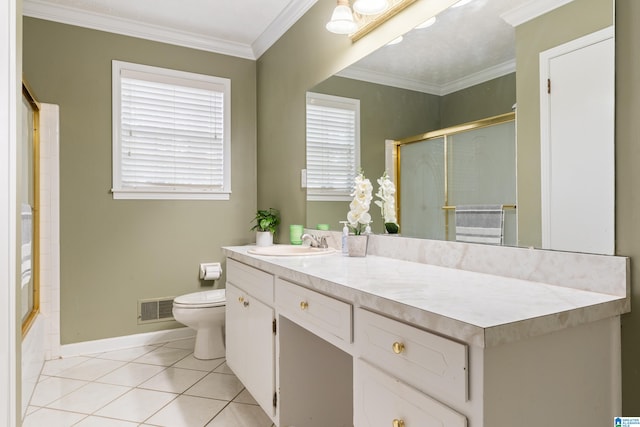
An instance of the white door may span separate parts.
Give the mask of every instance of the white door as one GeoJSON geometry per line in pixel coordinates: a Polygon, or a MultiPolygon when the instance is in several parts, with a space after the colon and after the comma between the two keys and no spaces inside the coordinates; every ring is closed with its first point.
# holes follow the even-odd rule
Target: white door
{"type": "Polygon", "coordinates": [[[541,101],[542,240],[543,248],[605,254],[613,254],[615,249],[614,222],[614,45],[613,28],[607,28],[540,54],[541,101]]]}

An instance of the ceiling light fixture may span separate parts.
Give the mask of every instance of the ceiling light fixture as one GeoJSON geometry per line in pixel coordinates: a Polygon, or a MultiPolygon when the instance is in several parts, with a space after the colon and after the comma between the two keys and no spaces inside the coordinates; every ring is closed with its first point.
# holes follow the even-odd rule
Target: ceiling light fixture
{"type": "Polygon", "coordinates": [[[415,27],[415,29],[422,29],[427,28],[433,25],[436,21],[436,16],[434,16],[415,27]]]}
{"type": "Polygon", "coordinates": [[[332,14],[331,20],[326,25],[326,29],[331,32],[337,34],[351,34],[355,32],[358,27],[353,18],[353,14],[349,5],[349,0],[337,0],[337,5],[332,14]]]}
{"type": "Polygon", "coordinates": [[[374,15],[379,14],[385,11],[389,7],[388,0],[356,0],[353,6],[354,11],[362,15],[374,15]]]}

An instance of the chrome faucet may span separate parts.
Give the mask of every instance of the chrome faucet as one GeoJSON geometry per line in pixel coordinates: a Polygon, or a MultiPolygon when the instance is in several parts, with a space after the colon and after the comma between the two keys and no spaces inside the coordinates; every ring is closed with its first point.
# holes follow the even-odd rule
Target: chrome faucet
{"type": "Polygon", "coordinates": [[[326,240],[326,236],[321,236],[319,237],[306,233],[301,236],[301,239],[303,243],[308,240],[310,245],[310,247],[321,248],[328,248],[328,245],[326,240]]]}

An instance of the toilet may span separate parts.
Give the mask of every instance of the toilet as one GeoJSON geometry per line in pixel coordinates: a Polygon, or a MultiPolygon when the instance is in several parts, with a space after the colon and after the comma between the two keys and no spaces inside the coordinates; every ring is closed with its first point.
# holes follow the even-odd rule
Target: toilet
{"type": "Polygon", "coordinates": [[[225,289],[216,289],[182,295],[174,299],[172,312],[175,320],[195,330],[196,334],[194,353],[194,357],[198,359],[210,359],[221,358],[225,356],[224,334],[225,308],[226,302],[225,289]]]}

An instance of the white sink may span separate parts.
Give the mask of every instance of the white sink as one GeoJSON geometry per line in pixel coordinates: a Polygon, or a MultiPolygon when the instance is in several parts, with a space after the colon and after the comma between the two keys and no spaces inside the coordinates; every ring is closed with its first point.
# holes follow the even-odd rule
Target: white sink
{"type": "Polygon", "coordinates": [[[248,250],[248,253],[257,255],[270,256],[307,256],[328,255],[336,252],[336,250],[332,248],[318,248],[296,245],[286,245],[276,245],[260,247],[257,246],[248,250]]]}

